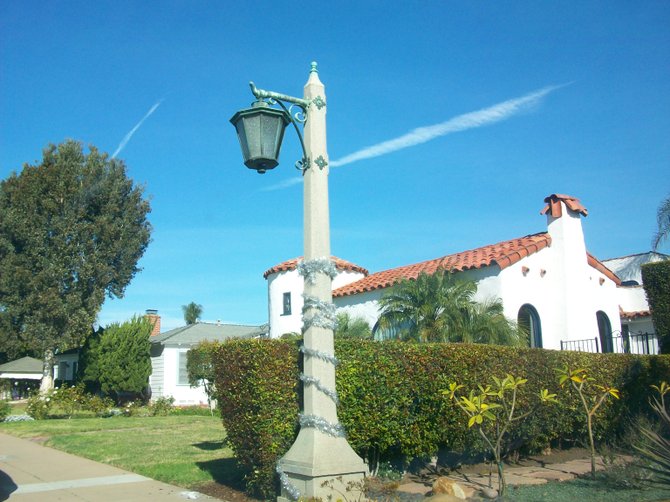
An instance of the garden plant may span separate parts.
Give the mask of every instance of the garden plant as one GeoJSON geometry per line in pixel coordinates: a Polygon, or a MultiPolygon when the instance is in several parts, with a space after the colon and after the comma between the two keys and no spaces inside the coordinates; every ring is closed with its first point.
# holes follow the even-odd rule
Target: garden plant
{"type": "Polygon", "coordinates": [[[579,397],[586,417],[591,459],[591,476],[595,480],[596,472],[596,453],[593,426],[593,421],[597,412],[605,402],[608,397],[612,397],[616,399],[620,399],[620,393],[618,389],[607,385],[596,383],[596,379],[589,375],[588,371],[582,368],[571,370],[568,364],[556,370],[559,378],[559,383],[562,387],[567,384],[579,397]],[[592,391],[595,386],[595,392],[592,391]]]}
{"type": "Polygon", "coordinates": [[[640,432],[646,440],[646,444],[642,442],[634,446],[641,456],[646,462],[646,468],[654,474],[658,483],[670,489],[670,418],[665,403],[665,395],[670,393],[670,385],[664,381],[657,385],[652,385],[652,387],[660,397],[653,396],[650,400],[651,407],[660,422],[660,431],[653,430],[647,427],[641,427],[640,432]]]}
{"type": "MultiPolygon", "coordinates": [[[[534,411],[536,407],[526,408],[525,412],[520,413],[517,400],[517,393],[521,386],[526,384],[528,380],[508,374],[502,379],[492,376],[493,385],[477,385],[478,392],[470,390],[468,396],[456,394],[465,386],[457,383],[451,383],[448,390],[443,391],[468,417],[468,427],[475,427],[477,431],[488,447],[496,464],[498,477],[498,491],[500,496],[504,496],[506,489],[506,483],[504,475],[503,456],[506,438],[511,427],[516,423],[525,419],[534,411]]],[[[546,389],[542,389],[539,394],[537,404],[556,403],[556,394],[551,393],[546,389]]]]}

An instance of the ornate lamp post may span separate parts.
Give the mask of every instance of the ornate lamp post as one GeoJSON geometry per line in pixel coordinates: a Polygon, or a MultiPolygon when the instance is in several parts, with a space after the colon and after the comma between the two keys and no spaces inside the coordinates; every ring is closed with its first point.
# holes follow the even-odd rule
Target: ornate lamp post
{"type": "Polygon", "coordinates": [[[300,432],[295,442],[277,466],[283,489],[278,500],[295,500],[301,497],[326,499],[330,495],[338,497],[333,488],[344,494],[348,482],[361,480],[367,471],[365,464],[348,443],[337,417],[337,395],[335,389],[335,367],[337,363],[334,354],[333,331],[335,324],[335,308],[332,302],[332,281],[337,271],[330,257],[328,190],[328,156],[326,146],[326,105],[324,87],[319,78],[316,63],[312,63],[309,78],[304,88],[304,98],[298,98],[258,89],[250,82],[252,92],[257,99],[251,108],[236,113],[231,120],[237,131],[246,166],[262,173],[277,166],[281,141],[285,127],[292,122],[303,146],[303,158],[295,164],[304,174],[304,261],[298,266],[305,283],[303,316],[304,332],[304,372],[301,376],[304,394],[304,408],[300,416],[300,432]],[[300,133],[297,123],[304,123],[304,141],[300,133]],[[291,110],[295,105],[301,110],[292,117],[291,110]],[[278,104],[281,110],[268,106],[278,104]],[[288,110],[283,102],[291,103],[288,110]],[[321,486],[327,481],[329,486],[321,486]]]}

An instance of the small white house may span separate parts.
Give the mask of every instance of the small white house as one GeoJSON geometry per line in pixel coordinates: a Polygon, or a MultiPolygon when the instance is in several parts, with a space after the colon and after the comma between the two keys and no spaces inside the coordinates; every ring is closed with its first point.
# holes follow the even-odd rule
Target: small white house
{"type": "MultiPolygon", "coordinates": [[[[152,400],[162,397],[174,397],[176,406],[206,405],[208,401],[203,385],[195,388],[189,385],[186,362],[188,350],[202,341],[222,341],[233,338],[252,338],[263,336],[267,333],[267,326],[252,326],[200,322],[151,336],[151,355],[152,373],[149,381],[152,400]]],[[[155,310],[152,315],[157,316],[155,310]]]]}
{"type": "MultiPolygon", "coordinates": [[[[616,275],[586,250],[581,219],[589,214],[577,198],[566,195],[552,194],[544,200],[546,204],[541,213],[546,215],[547,231],[521,237],[418,263],[370,274],[358,267],[359,279],[333,283],[333,301],[339,310],[364,319],[375,328],[380,314],[379,301],[388,288],[403,279],[413,279],[423,272],[430,274],[440,269],[457,273],[465,279],[474,280],[478,287],[476,299],[502,298],[505,316],[530,327],[532,346],[554,349],[596,350],[596,347],[580,346],[582,342],[599,342],[599,351],[616,351],[612,336],[620,332],[619,299],[617,289],[621,281],[616,275]]],[[[274,337],[285,331],[300,331],[299,309],[289,323],[284,318],[278,330],[272,324],[277,322],[277,301],[281,301],[280,293],[292,293],[291,299],[301,294],[301,278],[294,269],[282,264],[267,271],[270,306],[270,334],[274,337]],[[284,279],[283,288],[273,288],[278,272],[283,273],[294,272],[291,278],[284,279]]]]}
{"type": "Polygon", "coordinates": [[[3,390],[0,393],[0,399],[17,399],[29,397],[30,393],[39,388],[43,373],[43,361],[28,356],[12,361],[0,365],[0,378],[8,382],[8,387],[2,386],[3,390]]]}

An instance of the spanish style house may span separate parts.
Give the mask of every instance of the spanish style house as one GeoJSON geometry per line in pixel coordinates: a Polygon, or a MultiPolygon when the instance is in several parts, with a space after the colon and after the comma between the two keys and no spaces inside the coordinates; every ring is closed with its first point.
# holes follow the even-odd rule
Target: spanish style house
{"type": "MultiPolygon", "coordinates": [[[[532,346],[552,349],[571,348],[570,343],[585,340],[599,340],[600,351],[615,351],[612,336],[621,332],[619,289],[621,279],[586,249],[581,220],[589,213],[578,199],[569,195],[553,194],[546,198],[542,214],[546,216],[548,230],[454,254],[370,274],[363,268],[334,257],[339,274],[333,281],[333,301],[339,310],[364,319],[375,328],[380,314],[379,300],[388,289],[402,279],[415,279],[421,273],[431,274],[441,269],[476,282],[478,288],[475,300],[482,301],[489,298],[501,298],[505,315],[529,328],[532,346]]],[[[302,280],[296,269],[299,259],[293,259],[271,268],[263,276],[268,280],[270,336],[277,337],[284,333],[301,331],[300,312],[302,304],[302,280]]]]}

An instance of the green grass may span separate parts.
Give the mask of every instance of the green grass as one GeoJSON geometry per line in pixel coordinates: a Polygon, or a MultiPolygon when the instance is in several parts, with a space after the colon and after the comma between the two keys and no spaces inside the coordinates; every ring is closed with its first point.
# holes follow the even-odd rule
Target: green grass
{"type": "Polygon", "coordinates": [[[508,487],[508,491],[504,500],[511,502],[535,502],[539,501],[548,502],[582,501],[595,502],[609,502],[614,501],[621,502],[670,501],[670,491],[657,488],[636,486],[637,487],[626,487],[621,483],[613,481],[611,477],[599,474],[595,481],[587,478],[578,478],[570,481],[552,482],[542,485],[536,485],[513,487],[508,487]]]}
{"type": "Polygon", "coordinates": [[[231,450],[223,445],[225,434],[219,418],[203,416],[169,416],[165,417],[124,417],[77,419],[62,419],[0,424],[0,432],[6,433],[25,438],[42,438],[47,446],[118,467],[168,483],[188,488],[194,488],[203,483],[214,481],[231,485],[238,485],[240,475],[236,468],[231,450]]]}
{"type": "Polygon", "coordinates": [[[25,414],[27,403],[26,401],[22,401],[18,402],[9,401],[9,403],[11,407],[11,415],[20,415],[25,414]]]}

